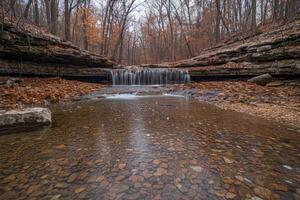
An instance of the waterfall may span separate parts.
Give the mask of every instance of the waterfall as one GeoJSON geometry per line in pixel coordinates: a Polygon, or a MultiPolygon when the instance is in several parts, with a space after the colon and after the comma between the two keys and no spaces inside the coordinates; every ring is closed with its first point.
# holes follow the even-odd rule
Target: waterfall
{"type": "Polygon", "coordinates": [[[156,85],[173,84],[177,84],[186,83],[190,82],[190,76],[187,70],[172,69],[160,68],[139,68],[137,69],[119,69],[111,70],[111,74],[112,84],[115,85],[156,85]]]}

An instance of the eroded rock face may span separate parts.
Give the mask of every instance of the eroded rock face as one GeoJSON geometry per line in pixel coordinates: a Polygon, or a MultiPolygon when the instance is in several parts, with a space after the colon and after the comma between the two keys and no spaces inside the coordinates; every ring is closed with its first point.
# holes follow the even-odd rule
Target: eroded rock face
{"type": "Polygon", "coordinates": [[[254,36],[241,36],[234,37],[216,46],[204,50],[197,56],[192,58],[169,63],[142,65],[142,67],[161,68],[184,68],[188,70],[192,80],[203,80],[203,78],[235,78],[255,76],[268,73],[275,77],[282,76],[288,77],[291,76],[300,76],[300,21],[299,19],[281,26],[277,27],[264,33],[260,33],[254,36]]]}
{"type": "Polygon", "coordinates": [[[33,26],[26,24],[26,27],[19,26],[5,19],[2,23],[2,31],[0,34],[0,74],[5,75],[9,75],[18,74],[40,76],[56,76],[83,77],[100,76],[104,77],[108,75],[106,70],[112,68],[115,64],[115,62],[102,55],[95,54],[91,52],[83,50],[78,47],[73,45],[69,42],[66,42],[57,37],[38,30],[33,26]],[[18,66],[22,66],[22,69],[18,66]]]}
{"type": "Polygon", "coordinates": [[[35,107],[37,108],[28,108],[24,110],[13,110],[5,112],[0,113],[0,134],[7,134],[12,132],[16,132],[37,129],[51,124],[52,121],[51,116],[51,111],[47,108],[41,108],[35,107]]]}

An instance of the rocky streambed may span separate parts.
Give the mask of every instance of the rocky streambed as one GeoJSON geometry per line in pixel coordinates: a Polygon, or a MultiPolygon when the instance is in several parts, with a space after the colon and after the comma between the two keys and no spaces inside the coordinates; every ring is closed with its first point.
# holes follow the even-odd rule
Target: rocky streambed
{"type": "Polygon", "coordinates": [[[0,199],[191,199],[299,199],[300,151],[300,143],[297,130],[287,126],[260,118],[231,111],[225,111],[214,106],[191,99],[177,96],[159,95],[159,91],[167,92],[171,89],[167,87],[136,88],[114,87],[109,90],[116,90],[110,94],[103,92],[87,97],[85,101],[52,105],[53,123],[50,129],[0,136],[0,199]]]}
{"type": "Polygon", "coordinates": [[[244,113],[278,122],[295,127],[298,129],[300,128],[300,81],[296,79],[294,80],[276,80],[264,86],[258,85],[254,83],[242,81],[205,81],[194,83],[177,85],[155,86],[120,86],[103,88],[94,93],[83,97],[82,99],[89,100],[95,100],[109,97],[112,98],[115,96],[125,98],[133,98],[136,96],[154,96],[152,95],[179,96],[190,99],[194,99],[217,106],[218,107],[225,110],[231,110],[244,113]]]}

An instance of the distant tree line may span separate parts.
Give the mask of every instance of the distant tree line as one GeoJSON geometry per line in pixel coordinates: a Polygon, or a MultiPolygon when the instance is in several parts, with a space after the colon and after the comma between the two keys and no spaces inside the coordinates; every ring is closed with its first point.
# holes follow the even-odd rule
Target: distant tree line
{"type": "Polygon", "coordinates": [[[260,26],[266,26],[270,24],[287,22],[296,19],[300,4],[298,0],[153,0],[149,1],[127,0],[1,0],[1,16],[33,24],[47,31],[87,50],[107,56],[123,64],[130,65],[144,63],[160,63],[166,61],[173,61],[196,56],[203,49],[217,44],[221,41],[242,34],[256,34],[260,26]]]}

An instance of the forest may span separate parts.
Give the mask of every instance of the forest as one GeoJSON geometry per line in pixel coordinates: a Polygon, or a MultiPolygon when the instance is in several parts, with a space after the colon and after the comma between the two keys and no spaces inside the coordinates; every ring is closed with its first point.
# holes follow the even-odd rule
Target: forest
{"type": "Polygon", "coordinates": [[[1,0],[1,18],[7,17],[16,20],[19,26],[23,24],[32,24],[46,31],[89,51],[106,56],[124,65],[133,65],[168,62],[189,58],[198,55],[202,50],[215,45],[222,41],[241,35],[253,35],[266,30],[274,24],[281,24],[295,19],[299,2],[295,0],[172,0],[153,0],[149,1],[139,0],[30,0],[1,0]]]}
{"type": "Polygon", "coordinates": [[[300,200],[300,0],[0,0],[0,200],[53,200],[70,199],[101,200],[285,200],[300,200]]]}

